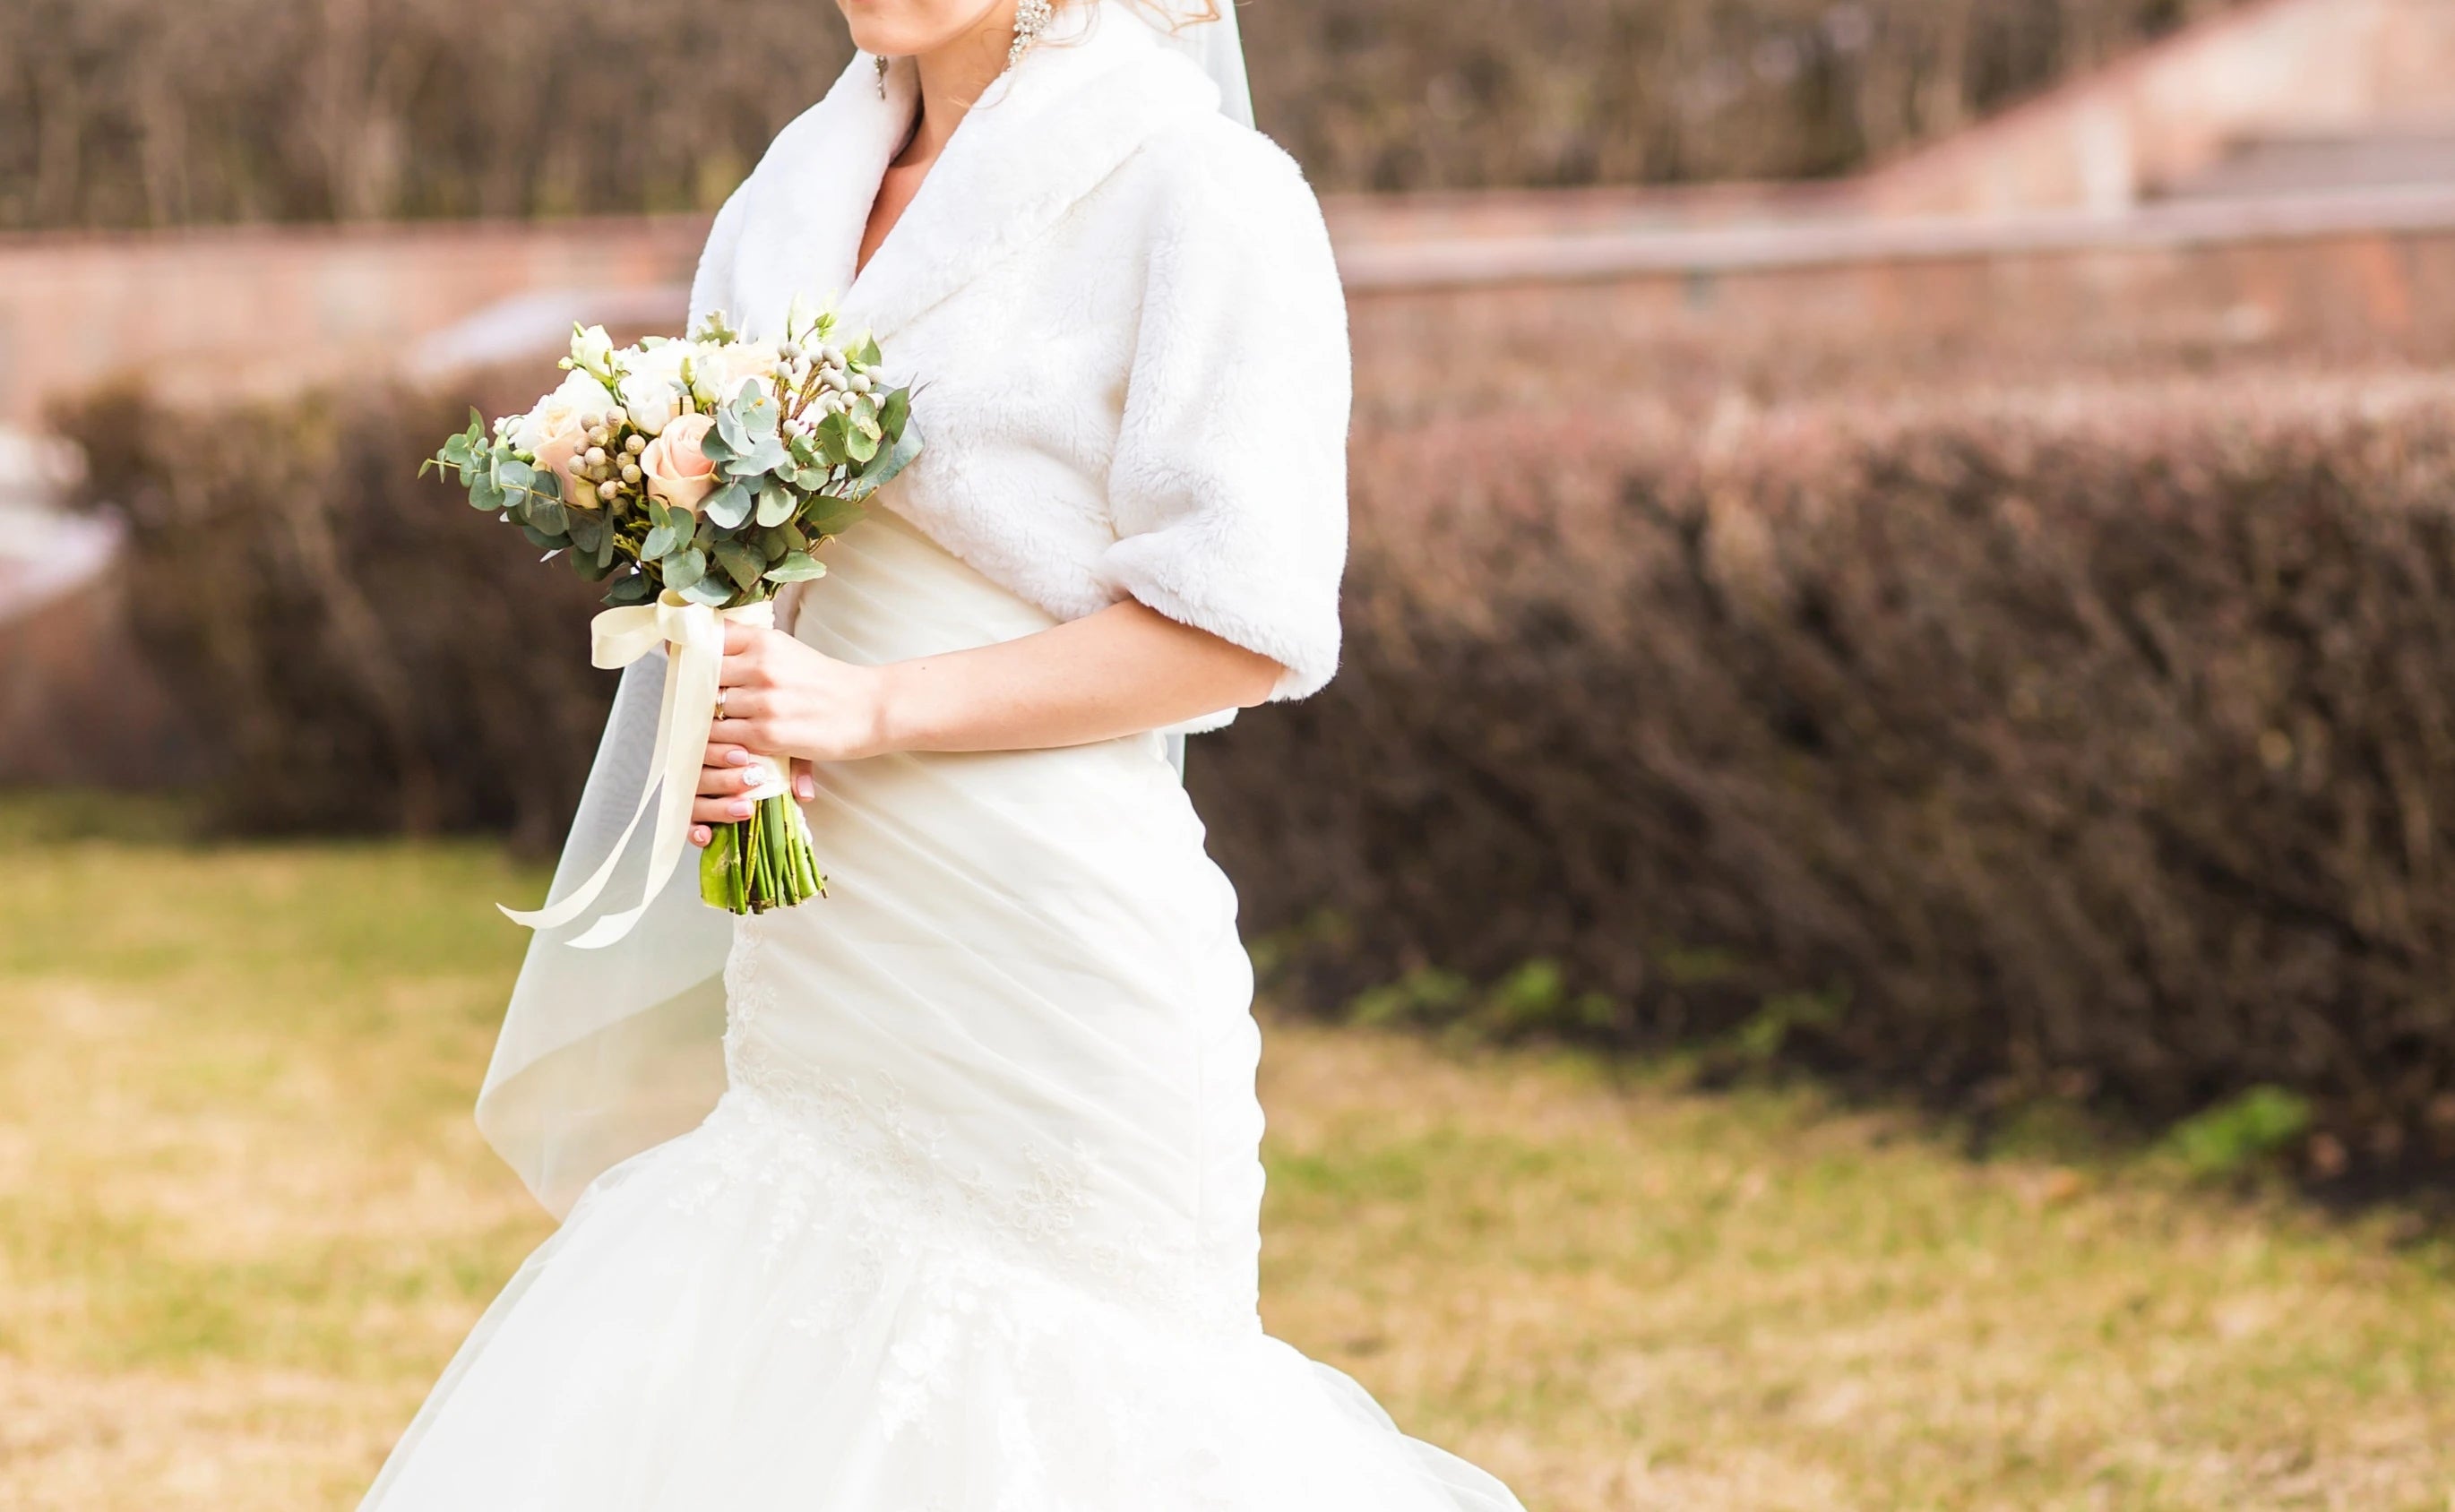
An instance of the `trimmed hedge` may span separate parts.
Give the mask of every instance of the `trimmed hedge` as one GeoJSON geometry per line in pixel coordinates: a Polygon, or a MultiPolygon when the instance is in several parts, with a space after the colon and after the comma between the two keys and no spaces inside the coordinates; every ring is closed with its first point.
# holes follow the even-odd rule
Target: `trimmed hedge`
{"type": "MultiPolygon", "coordinates": [[[[587,623],[603,590],[538,564],[506,529],[416,470],[446,434],[467,424],[467,401],[375,388],[204,414],[167,408],[131,390],[111,391],[54,417],[90,455],[89,494],[124,512],[130,525],[125,572],[133,630],[193,727],[215,748],[200,790],[218,827],[250,833],[504,831],[532,853],[555,848],[577,802],[618,679],[587,665],[587,623]]],[[[543,383],[536,373],[486,380],[489,413],[524,404],[543,383]]]]}
{"type": "MultiPolygon", "coordinates": [[[[1607,410],[1359,436],[1345,671],[1325,694],[1195,742],[1190,781],[1281,998],[1317,1010],[1565,1032],[1630,1047],[1705,1043],[1790,1058],[1981,1107],[2039,1090],[2087,1094],[2161,1120],[2268,1087],[2316,1110],[2326,1150],[2397,1166],[2455,1157],[2455,404],[2425,378],[2110,389],[1918,408],[1726,412],[1704,429],[1607,410]]],[[[131,512],[139,631],[222,747],[221,816],[248,829],[505,828],[550,846],[585,772],[612,679],[584,666],[587,586],[535,563],[414,466],[461,406],[374,391],[203,421],[111,395],[69,419],[94,456],[94,492],[131,512]]]]}
{"type": "Polygon", "coordinates": [[[2215,386],[1897,412],[1726,415],[1704,435],[1567,421],[1505,439],[1465,430],[1368,438],[1355,458],[1361,503],[1345,673],[1309,705],[1246,719],[1196,748],[1190,779],[1255,935],[1277,939],[1282,993],[1319,1008],[1564,1028],[1631,1045],[1706,1041],[1789,1055],[1981,1106],[2036,1092],[2088,1093],[2161,1120],[2271,1084],[2308,1099],[2322,1122],[2316,1159],[2407,1163],[2455,1155],[2455,405],[2433,380],[2215,386]]]}

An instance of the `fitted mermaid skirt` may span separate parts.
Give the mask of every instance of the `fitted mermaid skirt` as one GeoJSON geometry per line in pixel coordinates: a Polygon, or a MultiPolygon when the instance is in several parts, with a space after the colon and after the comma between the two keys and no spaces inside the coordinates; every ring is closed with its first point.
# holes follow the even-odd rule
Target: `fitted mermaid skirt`
{"type": "MultiPolygon", "coordinates": [[[[1249,963],[1234,931],[1235,902],[1155,734],[1049,752],[895,756],[822,767],[809,817],[830,896],[738,923],[726,970],[725,1093],[703,1123],[599,1176],[483,1317],[387,1464],[364,1505],[381,1512],[1503,1512],[1518,1503],[1489,1475],[1401,1434],[1355,1383],[1264,1334],[1256,1313],[1261,1129],[1249,963]]],[[[883,511],[827,547],[830,575],[799,595],[792,632],[832,656],[870,664],[1016,637],[1052,621],[883,511]]]]}

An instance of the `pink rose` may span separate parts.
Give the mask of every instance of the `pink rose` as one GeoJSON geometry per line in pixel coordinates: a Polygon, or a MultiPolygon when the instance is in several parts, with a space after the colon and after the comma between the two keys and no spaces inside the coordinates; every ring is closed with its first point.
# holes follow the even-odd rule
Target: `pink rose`
{"type": "Polygon", "coordinates": [[[581,483],[575,478],[572,468],[588,445],[585,432],[576,424],[540,441],[534,448],[538,466],[550,470],[559,481],[561,500],[577,507],[595,508],[599,501],[592,485],[581,483]]]}
{"type": "Polygon", "coordinates": [[[534,455],[538,466],[549,469],[559,480],[564,503],[593,509],[599,502],[593,489],[574,477],[573,468],[589,447],[585,435],[591,422],[620,412],[619,402],[593,375],[576,370],[553,392],[515,423],[511,436],[514,444],[534,455]]]}
{"type": "Polygon", "coordinates": [[[650,494],[680,510],[693,511],[716,487],[716,463],[704,454],[701,442],[714,424],[711,416],[693,413],[676,417],[650,442],[639,459],[650,494]]]}

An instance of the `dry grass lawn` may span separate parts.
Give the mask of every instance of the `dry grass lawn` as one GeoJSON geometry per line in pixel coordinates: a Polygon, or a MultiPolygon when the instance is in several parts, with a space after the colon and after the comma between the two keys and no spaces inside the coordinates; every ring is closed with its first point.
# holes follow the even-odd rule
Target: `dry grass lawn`
{"type": "MultiPolygon", "coordinates": [[[[1538,1512],[1619,1510],[2455,1508],[2455,1250],[2392,1213],[2334,1222],[2288,1200],[2198,1189],[2152,1159],[2044,1157],[1972,1164],[1905,1117],[1838,1110],[1806,1091],[1693,1095],[1668,1078],[1554,1054],[1464,1055],[1397,1037],[1274,1024],[1267,1071],[1272,1179],[1265,1301],[1273,1331],[1360,1377],[1405,1424],[1501,1472],[1538,1512]]],[[[0,1507],[26,1512],[290,1512],[350,1506],[458,1336],[546,1224],[474,1135],[467,1111],[521,937],[485,905],[537,886],[481,846],[312,845],[195,849],[65,836],[58,803],[0,806],[0,1507]]]]}

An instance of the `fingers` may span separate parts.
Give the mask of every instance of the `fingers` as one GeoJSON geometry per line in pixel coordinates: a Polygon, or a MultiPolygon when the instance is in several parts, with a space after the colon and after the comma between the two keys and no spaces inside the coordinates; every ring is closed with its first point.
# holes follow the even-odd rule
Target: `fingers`
{"type": "Polygon", "coordinates": [[[703,796],[693,800],[692,820],[694,826],[734,822],[750,818],[754,806],[752,800],[737,796],[703,796]]]}
{"type": "Polygon", "coordinates": [[[770,702],[776,695],[761,687],[740,684],[730,684],[723,687],[720,700],[724,720],[735,721],[755,718],[771,711],[770,702]]]}
{"type": "Polygon", "coordinates": [[[725,687],[766,686],[772,681],[771,637],[778,633],[728,622],[719,682],[725,687]]]}
{"type": "MultiPolygon", "coordinates": [[[[712,744],[694,804],[688,840],[692,846],[704,847],[712,841],[712,825],[749,818],[753,809],[753,801],[741,796],[755,786],[767,775],[763,767],[752,767],[753,755],[739,745],[712,744]]],[[[810,761],[796,757],[790,761],[789,789],[797,799],[808,801],[816,797],[814,768],[810,761]]]]}
{"type": "Polygon", "coordinates": [[[768,768],[757,764],[702,768],[696,796],[702,798],[730,798],[751,790],[773,775],[768,768]]]}
{"type": "Polygon", "coordinates": [[[733,711],[728,710],[728,717],[711,722],[711,750],[720,744],[743,751],[745,757],[754,750],[766,743],[763,739],[763,727],[754,719],[732,716],[733,711]]]}

